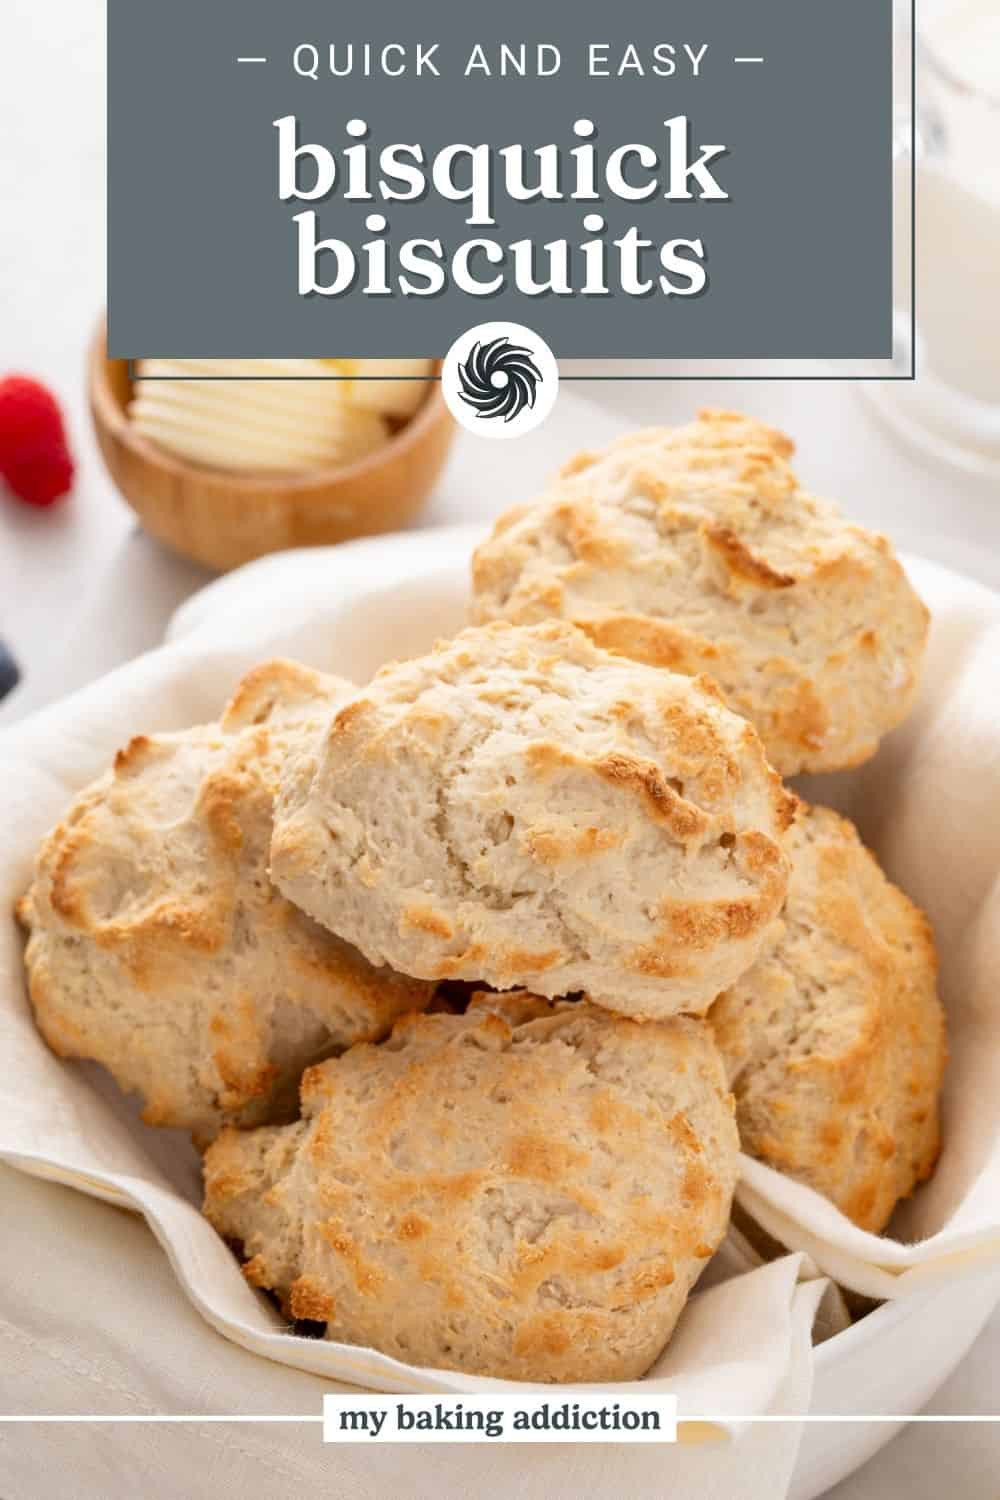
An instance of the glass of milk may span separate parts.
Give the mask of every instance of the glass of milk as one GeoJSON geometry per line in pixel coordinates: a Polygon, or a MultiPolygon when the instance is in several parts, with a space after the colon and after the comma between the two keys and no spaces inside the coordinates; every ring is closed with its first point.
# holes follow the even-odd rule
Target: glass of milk
{"type": "MultiPolygon", "coordinates": [[[[866,389],[886,418],[916,444],[967,470],[1000,477],[1000,0],[922,0],[917,39],[916,263],[913,267],[917,312],[916,345],[911,348],[909,265],[896,279],[895,356],[899,370],[907,371],[915,355],[916,381],[873,384],[866,389]]],[[[908,195],[911,164],[906,150],[897,161],[897,193],[908,195]]],[[[904,216],[897,215],[897,240],[909,247],[904,216]]]]}

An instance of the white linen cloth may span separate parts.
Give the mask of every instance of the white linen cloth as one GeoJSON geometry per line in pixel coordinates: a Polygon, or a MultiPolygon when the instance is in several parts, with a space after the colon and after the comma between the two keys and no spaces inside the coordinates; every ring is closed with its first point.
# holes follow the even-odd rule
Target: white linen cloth
{"type": "MultiPolygon", "coordinates": [[[[987,675],[1000,645],[1000,604],[993,595],[928,564],[913,564],[914,577],[937,617],[926,685],[918,711],[869,767],[848,777],[823,778],[818,794],[850,810],[893,874],[932,914],[943,955],[942,983],[951,1018],[953,1060],[946,1103],[946,1147],[938,1174],[906,1210],[899,1223],[919,1244],[885,1240],[858,1232],[823,1200],[754,1162],[744,1162],[743,1205],[785,1244],[808,1251],[816,1265],[858,1291],[885,1298],[1000,1265],[1000,954],[996,946],[1000,829],[982,810],[1000,805],[1000,715],[989,700],[987,675]]],[[[178,613],[169,643],[0,737],[0,775],[12,801],[0,878],[0,903],[8,908],[27,884],[34,847],[76,789],[101,771],[115,748],[135,731],[170,728],[214,717],[239,674],[260,657],[280,651],[363,680],[386,657],[413,652],[461,623],[469,533],[459,530],[272,558],[217,583],[178,613]]],[[[196,1211],[197,1183],[190,1152],[170,1136],[146,1130],[95,1069],[60,1064],[46,1051],[32,1025],[23,989],[19,938],[10,922],[0,932],[0,1154],[12,1163],[142,1211],[191,1301],[211,1324],[247,1349],[325,1377],[311,1382],[312,1398],[342,1380],[382,1389],[474,1389],[492,1384],[446,1372],[415,1371],[371,1352],[297,1339],[243,1282],[231,1257],[196,1211]]],[[[591,1449],[562,1448],[561,1493],[654,1492],[672,1465],[672,1494],[782,1495],[795,1459],[796,1426],[738,1428],[743,1414],[807,1410],[811,1383],[809,1328],[825,1282],[799,1280],[804,1261],[792,1255],[693,1297],[671,1344],[649,1379],[678,1394],[682,1418],[711,1417],[737,1423],[735,1442],[694,1452],[609,1448],[602,1489],[591,1449]]],[[[485,1480],[481,1450],[436,1449],[425,1477],[437,1494],[461,1492],[485,1480]],[[453,1468],[456,1484],[442,1489],[442,1472],[453,1468]]],[[[530,1495],[550,1488],[545,1462],[508,1447],[488,1456],[500,1485],[504,1465],[530,1495]]],[[[337,1478],[364,1494],[377,1472],[392,1474],[393,1449],[372,1449],[355,1475],[349,1450],[337,1450],[337,1478]]],[[[301,1390],[303,1377],[254,1363],[253,1394],[301,1390]]],[[[68,1279],[67,1321],[85,1304],[87,1279],[77,1277],[83,1246],[60,1247],[75,1275],[68,1279]]],[[[0,1370],[0,1407],[16,1412],[18,1400],[15,1358],[0,1370]]],[[[158,1406],[158,1398],[98,1372],[102,1388],[158,1406]]],[[[232,1391],[213,1385],[201,1410],[234,1411],[232,1391]]],[[[101,1410],[78,1389],[69,1410],[101,1410]]],[[[93,1256],[105,1274],[119,1275],[117,1257],[93,1256]]],[[[407,1493],[419,1493],[418,1465],[407,1465],[407,1493]]],[[[240,1428],[252,1451],[261,1430],[240,1428]]],[[[334,1473],[327,1453],[315,1474],[334,1473]]],[[[141,1340],[142,1315],[130,1323],[141,1340]]]]}
{"type": "MultiPolygon", "coordinates": [[[[62,1426],[58,1429],[0,1424],[0,1492],[6,1500],[141,1500],[372,1500],[464,1500],[479,1493],[509,1500],[605,1500],[614,1494],[637,1500],[778,1500],[784,1495],[800,1441],[797,1424],[749,1428],[737,1442],[673,1448],[622,1445],[460,1446],[322,1445],[317,1424],[62,1426]]],[[[180,1293],[169,1263],[140,1219],[61,1188],[56,1198],[48,1186],[0,1167],[0,1189],[11,1262],[20,1268],[5,1301],[34,1310],[26,1323],[0,1320],[0,1390],[4,1412],[81,1412],[138,1416],[166,1412],[320,1415],[322,1393],[338,1390],[338,1382],[271,1363],[212,1333],[180,1293]],[[29,1294],[34,1275],[43,1274],[56,1295],[41,1310],[29,1294]],[[71,1246],[65,1241],[68,1221],[78,1236],[71,1246]],[[61,1259],[65,1274],[52,1274],[61,1259]]],[[[771,1402],[771,1413],[796,1413],[809,1403],[809,1293],[797,1314],[788,1377],[771,1402]]]]}

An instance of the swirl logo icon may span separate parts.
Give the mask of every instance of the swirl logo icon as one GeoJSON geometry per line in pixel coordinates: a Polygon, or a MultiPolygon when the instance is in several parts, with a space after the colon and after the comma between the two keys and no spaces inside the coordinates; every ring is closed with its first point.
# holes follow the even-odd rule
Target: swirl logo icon
{"type": "Polygon", "coordinates": [[[540,337],[521,325],[499,322],[475,326],[456,340],[445,359],[442,374],[443,395],[452,414],[464,428],[481,436],[499,440],[522,435],[538,426],[551,411],[558,389],[558,368],[553,353],[540,337]]]}
{"type": "Polygon", "coordinates": [[[507,337],[500,336],[485,344],[477,340],[467,360],[458,366],[462,398],[481,418],[512,421],[526,408],[535,406],[536,392],[542,376],[528,349],[511,343],[507,337]]]}

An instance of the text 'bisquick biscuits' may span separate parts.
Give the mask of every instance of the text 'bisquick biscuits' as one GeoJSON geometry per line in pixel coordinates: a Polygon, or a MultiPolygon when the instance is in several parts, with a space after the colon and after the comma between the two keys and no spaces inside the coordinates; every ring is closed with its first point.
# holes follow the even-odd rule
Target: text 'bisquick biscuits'
{"type": "Polygon", "coordinates": [[[329,731],[282,772],[272,848],[272,877],[288,897],[375,962],[427,979],[466,979],[504,989],[524,985],[552,997],[579,992],[626,1013],[653,1017],[703,1009],[753,961],[784,899],[788,868],[779,842],[795,803],[769,765],[753,727],[725,709],[713,684],[656,670],[601,651],[571,626],[553,622],[529,629],[498,624],[465,632],[424,658],[383,668],[364,692],[334,715],[329,731]]]}
{"type": "Polygon", "coordinates": [[[886,538],[848,523],[835,506],[804,492],[787,461],[794,447],[781,433],[733,413],[705,412],[690,426],[636,432],[599,453],[578,455],[534,504],[514,508],[498,521],[492,537],[475,553],[473,619],[529,623],[555,616],[575,622],[599,645],[638,660],[690,674],[707,673],[720,685],[729,706],[755,723],[772,763],[785,775],[857,765],[874,754],[881,736],[904,719],[914,698],[929,619],[886,538]]]}
{"type": "Polygon", "coordinates": [[[802,808],[786,844],[793,863],[787,905],[771,942],[755,966],[718,1000],[709,1015],[737,1102],[737,1118],[743,1150],[825,1194],[860,1227],[877,1232],[885,1226],[897,1201],[932,1173],[939,1147],[938,1101],[946,1058],[945,1015],[937,995],[935,947],[927,919],[886,877],[849,822],[824,807],[802,808]]]}
{"type": "Polygon", "coordinates": [[[314,923],[277,893],[266,875],[277,765],[310,730],[310,715],[331,711],[355,690],[350,684],[281,660],[257,668],[241,683],[220,724],[136,738],[119,753],[111,770],[81,793],[38,852],[34,882],[17,912],[31,933],[25,954],[30,993],[41,1032],[58,1055],[99,1060],[122,1086],[143,1096],[147,1123],[189,1128],[200,1141],[212,1137],[226,1120],[253,1123],[292,1117],[299,1075],[306,1064],[360,1039],[383,1036],[401,1011],[426,1004],[430,987],[371,967],[361,955],[314,923]]]}
{"type": "Polygon", "coordinates": [[[707,1024],[686,1017],[641,1025],[585,1003],[553,1003],[523,994],[476,998],[465,1015],[431,1014],[406,1018],[381,1045],[358,1047],[305,1073],[301,1122],[284,1127],[224,1132],[205,1154],[205,1212],[220,1233],[241,1246],[248,1281],[277,1293],[288,1316],[324,1322],[328,1339],[369,1346],[408,1363],[530,1381],[612,1381],[642,1377],[666,1344],[693,1283],[725,1233],[737,1168],[738,1143],[722,1067],[707,1024]]]}

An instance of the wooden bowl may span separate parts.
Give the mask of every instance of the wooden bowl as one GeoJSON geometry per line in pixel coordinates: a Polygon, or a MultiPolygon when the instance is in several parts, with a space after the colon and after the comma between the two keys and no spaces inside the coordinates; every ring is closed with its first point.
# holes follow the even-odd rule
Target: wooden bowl
{"type": "Polygon", "coordinates": [[[270,552],[297,547],[334,543],[364,535],[400,529],[409,523],[425,502],[443,466],[454,435],[454,424],[437,383],[428,386],[427,396],[415,414],[381,447],[352,465],[291,475],[254,476],[202,466],[172,455],[140,436],[126,417],[132,390],[127,361],[107,357],[105,326],[100,325],[89,351],[88,380],[90,407],[99,445],[112,480],[150,533],[172,549],[214,570],[228,570],[270,552]]]}

